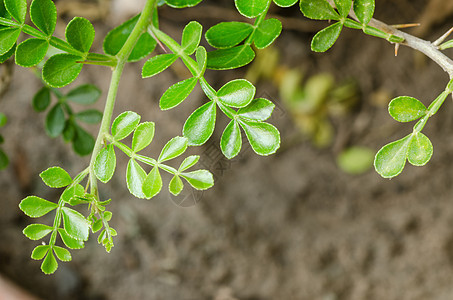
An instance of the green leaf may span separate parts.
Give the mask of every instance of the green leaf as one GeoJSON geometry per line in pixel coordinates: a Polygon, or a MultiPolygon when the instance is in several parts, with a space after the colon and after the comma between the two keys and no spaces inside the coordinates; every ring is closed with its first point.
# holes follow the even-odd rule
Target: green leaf
{"type": "Polygon", "coordinates": [[[5,114],[1,113],[0,114],[0,127],[1,127],[5,126],[7,122],[7,118],[5,114]]]}
{"type": "Polygon", "coordinates": [[[329,3],[325,0],[300,0],[300,9],[304,16],[311,19],[322,20],[338,20],[341,18],[338,14],[329,3]]]}
{"type": "Polygon", "coordinates": [[[422,166],[426,164],[431,158],[433,153],[433,147],[431,141],[425,135],[420,132],[412,133],[413,136],[407,154],[407,158],[410,163],[415,166],[422,166]]]}
{"type": "Polygon", "coordinates": [[[207,54],[206,49],[202,46],[201,46],[197,48],[196,53],[196,60],[198,65],[199,73],[198,77],[201,77],[204,73],[206,69],[207,65],[207,54]]]}
{"type": "Polygon", "coordinates": [[[46,255],[50,247],[49,245],[40,245],[36,247],[35,247],[31,255],[31,258],[35,260],[39,260],[43,259],[46,255]]]}
{"type": "Polygon", "coordinates": [[[281,7],[289,7],[293,5],[300,0],[273,0],[275,4],[281,7]]]}
{"type": "Polygon", "coordinates": [[[346,18],[348,15],[350,11],[352,4],[352,0],[334,0],[334,2],[336,6],[338,11],[342,17],[346,18]]]}
{"type": "Polygon", "coordinates": [[[37,240],[41,239],[49,234],[53,229],[52,227],[42,224],[30,224],[23,230],[23,234],[28,238],[32,240],[37,240]]]}
{"type": "Polygon", "coordinates": [[[361,174],[365,172],[372,167],[374,158],[374,154],[372,150],[366,147],[359,147],[355,146],[346,149],[340,153],[337,159],[337,163],[341,170],[349,174],[354,174],[352,175],[361,174]]]}
{"type": "Polygon", "coordinates": [[[222,22],[208,29],[205,35],[206,41],[212,46],[219,49],[224,49],[233,47],[237,45],[243,41],[251,34],[253,30],[253,26],[251,24],[242,22],[222,22]]]}
{"type": "Polygon", "coordinates": [[[267,8],[269,4],[270,0],[235,0],[235,4],[238,11],[244,16],[250,18],[255,18],[264,12],[267,8]]]}
{"type": "Polygon", "coordinates": [[[186,25],[183,31],[182,38],[181,46],[183,50],[186,54],[191,55],[194,53],[198,46],[200,42],[202,33],[202,28],[201,24],[195,21],[192,21],[186,25]]]}
{"type": "Polygon", "coordinates": [[[14,47],[19,36],[21,32],[21,30],[16,28],[3,28],[5,29],[0,29],[0,55],[7,53],[10,49],[14,47]]]}
{"type": "Polygon", "coordinates": [[[375,5],[375,1],[373,0],[354,0],[353,5],[353,9],[357,17],[361,23],[365,25],[369,23],[374,13],[375,5]]]}
{"type": "Polygon", "coordinates": [[[329,26],[330,27],[325,28],[317,33],[312,40],[311,45],[311,49],[316,52],[324,52],[331,48],[338,38],[340,34],[343,27],[343,25],[339,22],[338,22],[334,24],[329,26]]]}
{"type": "Polygon", "coordinates": [[[69,92],[66,96],[68,100],[78,104],[87,105],[95,103],[99,98],[101,95],[101,90],[97,87],[95,85],[89,84],[86,84],[79,86],[69,92]]]}
{"type": "Polygon", "coordinates": [[[197,145],[198,146],[204,144],[211,136],[213,132],[215,127],[216,115],[216,104],[212,101],[207,103],[200,107],[192,113],[186,121],[184,125],[183,132],[183,136],[188,138],[189,144],[191,146],[197,145]]]}
{"type": "Polygon", "coordinates": [[[282,24],[278,19],[272,18],[263,21],[258,28],[255,35],[254,40],[255,45],[258,49],[262,49],[267,47],[273,43],[277,39],[280,34],[282,30],[282,24]]]}
{"type": "Polygon", "coordinates": [[[160,100],[160,108],[163,110],[167,110],[175,107],[185,100],[188,97],[195,87],[198,81],[198,78],[192,77],[179,82],[173,85],[165,91],[160,100]]]}
{"type": "Polygon", "coordinates": [[[102,229],[103,226],[102,219],[99,219],[97,220],[92,224],[91,229],[92,227],[92,232],[95,233],[101,229],[102,229]]]}
{"type": "Polygon", "coordinates": [[[153,57],[146,62],[143,67],[142,72],[142,78],[146,78],[151,77],[165,70],[166,69],[177,60],[178,56],[175,54],[161,54],[163,55],[158,55],[153,57]]]}
{"type": "Polygon", "coordinates": [[[2,55],[0,55],[0,64],[4,63],[6,61],[15,54],[16,48],[16,44],[14,44],[13,47],[4,54],[2,55]]]}
{"type": "Polygon", "coordinates": [[[67,42],[75,49],[79,51],[84,53],[88,53],[93,43],[95,35],[95,31],[93,26],[90,21],[84,18],[80,17],[74,17],[68,24],[66,28],[65,35],[67,42]]]}
{"type": "Polygon", "coordinates": [[[44,86],[34,95],[32,102],[33,107],[35,111],[40,112],[41,112],[47,109],[50,104],[51,100],[51,98],[50,89],[44,86]]]}
{"type": "Polygon", "coordinates": [[[58,259],[61,261],[67,262],[72,260],[71,254],[70,253],[67,249],[57,246],[53,246],[53,250],[58,259]]]}
{"type": "Polygon", "coordinates": [[[201,156],[196,155],[192,155],[184,159],[184,160],[181,164],[178,170],[180,172],[182,172],[188,169],[193,166],[199,161],[200,157],[201,156]]]}
{"type": "Polygon", "coordinates": [[[147,197],[146,196],[143,191],[143,185],[147,175],[145,171],[143,169],[134,159],[130,159],[127,168],[127,172],[126,176],[127,186],[131,194],[138,198],[144,199],[147,197]]]}
{"type": "Polygon", "coordinates": [[[143,185],[143,192],[147,199],[150,199],[155,196],[161,191],[163,184],[161,176],[158,167],[153,167],[153,168],[148,175],[147,175],[143,185]]]}
{"type": "Polygon", "coordinates": [[[418,100],[412,97],[406,96],[401,96],[393,99],[389,104],[389,113],[396,121],[403,122],[408,122],[416,120],[427,114],[428,111],[424,104],[418,100]]]}
{"type": "Polygon", "coordinates": [[[184,186],[184,185],[181,179],[178,175],[175,175],[172,179],[169,184],[169,192],[175,196],[179,195],[182,190],[183,190],[184,186]]]}
{"type": "Polygon", "coordinates": [[[44,171],[39,174],[39,175],[45,184],[50,187],[55,188],[59,188],[67,186],[72,183],[72,180],[69,174],[63,169],[59,167],[51,167],[44,171]]]}
{"type": "Polygon", "coordinates": [[[242,139],[239,125],[236,121],[232,120],[227,126],[224,131],[221,138],[220,144],[222,153],[229,159],[233,158],[238,155],[241,149],[242,145],[242,139]]]}
{"type": "Polygon", "coordinates": [[[54,203],[38,197],[34,196],[29,196],[24,199],[21,202],[19,206],[22,211],[28,216],[33,218],[37,218],[45,215],[58,207],[58,205],[54,203]]]}
{"type": "Polygon", "coordinates": [[[27,10],[27,1],[25,0],[5,0],[3,1],[7,10],[12,17],[17,21],[22,24],[24,24],[27,10]]]}
{"type": "Polygon", "coordinates": [[[46,54],[49,47],[49,43],[45,40],[33,38],[24,41],[17,46],[15,56],[15,60],[17,65],[24,67],[31,67],[36,65],[40,63],[44,58],[46,54]]]}
{"type": "Polygon", "coordinates": [[[69,235],[68,235],[64,229],[59,228],[58,231],[63,242],[68,248],[73,249],[80,249],[84,248],[84,242],[73,238],[69,235]]]}
{"type": "Polygon", "coordinates": [[[113,212],[107,211],[106,211],[102,214],[104,214],[104,218],[107,222],[111,220],[113,214],[111,213],[113,212]]]}
{"type": "Polygon", "coordinates": [[[275,106],[272,102],[266,99],[262,98],[254,99],[250,104],[245,107],[238,110],[237,114],[239,117],[256,121],[264,121],[268,119],[271,115],[275,106]]]}
{"type": "Polygon", "coordinates": [[[83,215],[73,209],[64,206],[61,210],[63,218],[64,229],[68,235],[75,239],[82,241],[87,241],[89,234],[89,224],[83,215]]]}
{"type": "Polygon", "coordinates": [[[41,265],[41,270],[47,275],[52,274],[57,270],[58,266],[58,264],[52,251],[48,251],[47,255],[46,256],[41,265]]]}
{"type": "Polygon", "coordinates": [[[157,161],[160,163],[169,160],[173,159],[179,156],[185,152],[188,146],[188,142],[187,138],[178,136],[173,138],[168,142],[166,144],[163,148],[161,152],[157,161]]]}
{"type": "Polygon", "coordinates": [[[412,135],[409,135],[401,139],[386,145],[379,150],[375,157],[374,164],[376,170],[382,177],[387,178],[391,178],[396,176],[400,174],[405,166],[409,145],[411,141],[412,135]]]}
{"type": "Polygon", "coordinates": [[[9,159],[8,157],[2,149],[0,149],[0,170],[2,170],[6,168],[9,164],[9,159]]]}
{"type": "Polygon", "coordinates": [[[75,114],[75,118],[80,121],[90,124],[97,124],[101,122],[103,115],[101,112],[95,109],[91,109],[83,111],[75,114]]]}
{"type": "Polygon", "coordinates": [[[30,15],[31,19],[35,26],[48,36],[52,36],[56,26],[57,16],[57,12],[56,7],[52,0],[33,0],[30,7],[30,15]]]}
{"type": "Polygon", "coordinates": [[[280,146],[280,134],[278,130],[272,125],[267,123],[250,121],[239,121],[246,134],[252,148],[256,153],[260,155],[265,156],[275,153],[280,146]]]}
{"type": "Polygon", "coordinates": [[[130,111],[126,111],[119,115],[113,122],[111,130],[112,134],[116,141],[122,140],[131,134],[135,130],[139,123],[141,117],[137,113],[130,111]]]}
{"type": "Polygon", "coordinates": [[[65,127],[65,115],[61,104],[57,103],[49,112],[46,117],[45,126],[46,131],[49,136],[53,138],[54,138],[60,135],[63,131],[65,127]]]}
{"type": "Polygon", "coordinates": [[[70,187],[66,188],[62,194],[60,198],[63,201],[67,203],[71,203],[74,197],[82,197],[85,195],[85,191],[84,187],[79,184],[75,184],[70,187]]]}
{"type": "Polygon", "coordinates": [[[195,171],[186,173],[182,173],[181,176],[182,177],[188,181],[191,186],[198,190],[204,190],[208,189],[214,185],[214,181],[212,173],[206,170],[199,170],[195,171]]]}
{"type": "Polygon", "coordinates": [[[93,137],[87,132],[79,126],[75,124],[74,127],[73,150],[78,154],[82,156],[86,155],[91,154],[92,151],[94,147],[95,141],[93,137]]]}
{"type": "Polygon", "coordinates": [[[53,87],[60,88],[69,84],[77,78],[80,73],[83,66],[80,62],[83,60],[80,56],[69,54],[64,53],[60,54],[57,54],[49,58],[45,64],[42,71],[42,75],[44,80],[49,86],[53,87]]]}
{"type": "Polygon", "coordinates": [[[96,176],[101,182],[106,183],[111,179],[115,171],[116,165],[116,157],[113,144],[109,144],[109,145],[101,150],[98,154],[95,160],[94,167],[94,172],[96,176]]]}
{"type": "MultiPolygon", "coordinates": [[[[140,15],[138,15],[125,22],[108,33],[104,40],[103,45],[104,53],[115,56],[120,51],[136,24],[140,15]]],[[[156,41],[146,32],[141,35],[141,36],[137,42],[128,59],[129,62],[137,61],[145,57],[151,53],[154,49],[156,45],[156,41]]]]}
{"type": "Polygon", "coordinates": [[[155,128],[155,124],[152,122],[145,122],[141,124],[136,128],[133,137],[131,150],[136,153],[140,151],[149,145],[152,141],[154,136],[155,128]]]}
{"type": "Polygon", "coordinates": [[[245,107],[252,101],[256,91],[256,88],[248,81],[244,79],[237,79],[231,81],[227,83],[217,92],[217,96],[219,97],[219,101],[224,104],[231,107],[238,108],[245,107]]]}
{"type": "Polygon", "coordinates": [[[165,0],[166,4],[170,6],[170,7],[177,8],[193,7],[194,6],[201,2],[203,0],[165,0]]]}
{"type": "Polygon", "coordinates": [[[207,54],[208,59],[207,68],[215,70],[225,70],[237,68],[244,66],[250,63],[255,57],[255,53],[250,46],[244,45],[240,45],[235,47],[227,49],[221,49],[209,52],[207,54]]]}

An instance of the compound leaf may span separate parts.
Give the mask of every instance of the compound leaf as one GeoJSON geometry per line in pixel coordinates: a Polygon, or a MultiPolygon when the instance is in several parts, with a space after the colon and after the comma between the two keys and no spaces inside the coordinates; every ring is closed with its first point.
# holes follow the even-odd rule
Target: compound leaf
{"type": "Polygon", "coordinates": [[[353,9],[357,17],[361,23],[365,25],[369,23],[374,13],[375,5],[375,1],[373,0],[354,0],[353,5],[353,9]]]}
{"type": "Polygon", "coordinates": [[[207,63],[207,68],[215,70],[225,70],[237,68],[244,66],[250,63],[255,57],[255,53],[250,46],[246,45],[240,45],[235,47],[227,49],[221,49],[213,51],[207,53],[208,62],[207,63]]]}
{"type": "Polygon", "coordinates": [[[248,105],[252,101],[256,91],[256,88],[248,81],[244,79],[237,79],[229,82],[224,85],[217,93],[220,102],[228,106],[238,108],[244,107],[248,105]]]}
{"type": "Polygon", "coordinates": [[[135,131],[133,137],[131,150],[135,152],[139,152],[140,151],[149,145],[152,141],[154,136],[155,130],[155,124],[152,122],[145,122],[141,124],[135,129],[135,131]]]}
{"type": "Polygon", "coordinates": [[[238,110],[237,113],[239,117],[256,121],[264,121],[268,119],[271,115],[275,106],[272,102],[266,99],[262,98],[258,98],[253,100],[249,105],[238,110]]]}
{"type": "Polygon", "coordinates": [[[60,167],[52,167],[40,173],[40,175],[39,175],[45,184],[50,187],[55,188],[59,188],[67,186],[72,183],[72,180],[70,176],[65,170],[60,167]]]}
{"type": "Polygon", "coordinates": [[[401,96],[393,99],[389,104],[389,113],[396,121],[403,122],[408,122],[416,120],[420,118],[425,115],[428,111],[424,104],[418,100],[412,97],[406,96],[401,96]]]}
{"type": "Polygon", "coordinates": [[[75,239],[82,241],[86,241],[88,239],[89,231],[89,224],[83,215],[73,209],[67,207],[63,207],[61,211],[62,212],[64,229],[68,235],[75,239]]]}
{"type": "Polygon", "coordinates": [[[433,153],[433,147],[431,141],[425,135],[420,132],[412,133],[413,136],[407,154],[407,158],[410,163],[415,166],[422,166],[426,164],[431,158],[433,153]]]}
{"type": "Polygon", "coordinates": [[[47,109],[50,104],[51,100],[50,88],[43,86],[34,96],[32,102],[33,107],[35,111],[40,112],[41,112],[47,109]]]}
{"type": "Polygon", "coordinates": [[[322,20],[338,20],[341,18],[338,14],[329,3],[325,0],[300,0],[300,9],[304,16],[311,19],[322,20]]]}
{"type": "Polygon", "coordinates": [[[93,26],[90,21],[84,18],[80,17],[74,17],[68,24],[66,28],[65,34],[67,42],[75,49],[79,51],[84,53],[88,53],[93,43],[95,35],[95,31],[93,26]]]}
{"type": "Polygon", "coordinates": [[[183,132],[183,136],[188,138],[189,144],[191,146],[204,144],[210,137],[214,131],[216,118],[216,104],[212,101],[207,103],[200,107],[192,113],[186,121],[184,125],[183,132]]]}
{"type": "Polygon", "coordinates": [[[182,38],[181,46],[183,50],[186,54],[191,55],[194,53],[198,46],[200,42],[202,33],[202,28],[201,24],[195,21],[192,21],[186,25],[183,31],[182,38]]]}
{"type": "Polygon", "coordinates": [[[173,85],[165,91],[160,100],[160,108],[163,110],[167,110],[175,107],[185,100],[188,97],[195,87],[198,81],[198,78],[192,77],[179,82],[173,85]]]}
{"type": "Polygon", "coordinates": [[[21,30],[17,28],[3,28],[5,29],[0,29],[0,55],[3,55],[10,51],[15,45],[18,38],[21,32],[21,30]]]}
{"type": "Polygon", "coordinates": [[[251,34],[253,30],[253,26],[251,24],[242,22],[222,22],[208,29],[205,35],[207,42],[212,46],[219,49],[224,49],[233,47],[237,45],[243,41],[251,34]]]}
{"type": "Polygon", "coordinates": [[[44,258],[49,250],[50,246],[48,245],[40,245],[36,247],[33,250],[32,255],[31,253],[31,258],[35,260],[40,260],[44,258]]]}
{"type": "Polygon", "coordinates": [[[174,137],[165,145],[160,154],[158,160],[159,163],[165,161],[170,160],[179,156],[185,152],[188,146],[188,139],[185,137],[174,137]]]}
{"type": "Polygon", "coordinates": [[[36,65],[40,63],[44,58],[46,54],[49,47],[49,43],[45,40],[33,38],[24,41],[17,46],[15,54],[15,60],[17,65],[24,67],[31,67],[36,65]]]}
{"type": "Polygon", "coordinates": [[[57,54],[49,58],[44,65],[42,72],[43,78],[47,84],[53,87],[59,88],[67,85],[74,81],[78,76],[83,66],[81,62],[83,60],[80,56],[69,54],[63,53],[61,54],[57,54]]]}
{"type": "Polygon", "coordinates": [[[143,67],[142,72],[142,78],[146,78],[151,77],[165,70],[166,69],[177,60],[178,56],[175,54],[161,54],[163,55],[158,55],[153,57],[146,62],[143,67]]]}
{"type": "Polygon", "coordinates": [[[175,175],[171,180],[169,184],[169,192],[175,196],[179,195],[182,190],[183,190],[184,186],[184,185],[181,179],[178,175],[175,175]]]}
{"type": "Polygon", "coordinates": [[[375,157],[374,164],[376,170],[382,177],[387,178],[391,178],[396,176],[400,174],[404,168],[408,151],[409,145],[412,135],[409,135],[401,139],[388,144],[381,148],[378,152],[375,157]]]}
{"type": "Polygon", "coordinates": [[[114,138],[118,141],[124,139],[134,131],[138,125],[141,117],[137,113],[130,111],[126,111],[119,115],[114,121],[112,125],[111,131],[114,138]]]}
{"type": "Polygon", "coordinates": [[[47,275],[52,274],[56,271],[58,267],[58,263],[52,251],[48,251],[46,256],[41,265],[41,270],[47,275]]]}
{"type": "Polygon", "coordinates": [[[32,240],[37,240],[41,239],[50,233],[53,229],[52,227],[42,224],[30,224],[23,230],[23,234],[28,238],[32,240]]]}
{"type": "Polygon", "coordinates": [[[67,249],[57,246],[53,246],[53,250],[58,259],[61,261],[67,262],[72,260],[71,254],[70,253],[67,249]]]}
{"type": "Polygon", "coordinates": [[[250,18],[255,18],[264,12],[267,8],[269,4],[270,0],[235,0],[235,4],[238,11],[244,16],[250,18]]]}
{"type": "Polygon", "coordinates": [[[25,0],[3,0],[4,4],[7,10],[12,17],[17,21],[22,24],[24,24],[27,10],[27,1],[25,0]]]}
{"type": "Polygon", "coordinates": [[[317,33],[312,40],[311,45],[311,49],[316,52],[324,52],[331,48],[338,38],[340,34],[343,27],[343,25],[339,22],[338,22],[334,24],[329,26],[330,27],[325,28],[317,33]]]}
{"type": "Polygon", "coordinates": [[[38,197],[34,196],[29,196],[24,199],[21,202],[19,206],[22,211],[28,216],[33,218],[37,218],[45,215],[58,207],[58,205],[54,203],[38,197]]]}
{"type": "Polygon", "coordinates": [[[113,144],[109,144],[109,145],[101,150],[98,154],[95,160],[94,167],[94,171],[96,176],[101,182],[106,183],[111,179],[115,171],[116,165],[116,157],[113,144]]]}
{"type": "Polygon", "coordinates": [[[143,192],[147,199],[149,199],[155,196],[161,191],[163,184],[161,176],[158,167],[153,167],[153,168],[148,175],[147,175],[143,185],[143,192]]]}
{"type": "Polygon", "coordinates": [[[261,122],[249,121],[242,120],[240,123],[246,134],[252,148],[255,152],[260,155],[265,156],[275,153],[280,146],[280,134],[278,130],[272,125],[267,123],[261,122]]]}
{"type": "Polygon", "coordinates": [[[204,190],[208,189],[214,185],[214,181],[212,173],[206,170],[196,170],[196,171],[185,173],[181,173],[181,177],[182,177],[188,181],[191,186],[198,190],[204,190]]]}
{"type": "Polygon", "coordinates": [[[233,158],[238,155],[241,149],[242,145],[242,139],[239,125],[236,121],[232,120],[226,127],[222,135],[220,144],[222,153],[229,159],[233,158]]]}
{"type": "Polygon", "coordinates": [[[126,176],[127,186],[131,194],[138,198],[144,199],[147,198],[143,191],[143,185],[147,175],[146,173],[143,169],[134,159],[130,159],[127,168],[127,172],[126,176]]]}
{"type": "Polygon", "coordinates": [[[278,19],[272,18],[263,21],[259,26],[256,32],[254,39],[255,46],[259,49],[263,49],[267,47],[273,43],[277,39],[280,34],[282,30],[282,24],[278,19]]]}
{"type": "Polygon", "coordinates": [[[51,36],[55,30],[57,18],[57,12],[55,4],[52,0],[33,0],[30,7],[30,15],[31,19],[35,26],[48,36],[51,36]]]}
{"type": "Polygon", "coordinates": [[[83,105],[87,105],[95,103],[99,98],[101,94],[101,90],[97,87],[95,85],[89,84],[85,84],[79,86],[74,89],[71,90],[66,96],[67,99],[75,103],[81,104],[83,105]]]}

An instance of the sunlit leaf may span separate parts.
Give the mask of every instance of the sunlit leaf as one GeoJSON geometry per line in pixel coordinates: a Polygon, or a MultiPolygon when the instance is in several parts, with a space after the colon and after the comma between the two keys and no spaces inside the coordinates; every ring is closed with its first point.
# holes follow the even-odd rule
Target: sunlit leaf
{"type": "Polygon", "coordinates": [[[184,137],[188,138],[189,145],[202,145],[209,139],[213,132],[215,127],[216,115],[216,104],[212,101],[207,103],[200,107],[192,113],[186,121],[184,125],[183,132],[184,137]]]}
{"type": "Polygon", "coordinates": [[[227,125],[222,135],[220,144],[222,153],[229,159],[233,158],[238,155],[241,149],[242,145],[242,139],[239,124],[233,120],[227,125]]]}
{"type": "Polygon", "coordinates": [[[53,210],[57,208],[58,206],[57,204],[35,196],[29,196],[24,199],[21,202],[19,206],[22,211],[28,216],[34,218],[40,217],[43,216],[53,210]]]}
{"type": "Polygon", "coordinates": [[[407,136],[394,142],[388,144],[381,148],[376,155],[374,162],[375,169],[382,177],[387,178],[391,178],[396,176],[400,174],[404,168],[408,151],[409,145],[411,141],[412,135],[407,136]]]}

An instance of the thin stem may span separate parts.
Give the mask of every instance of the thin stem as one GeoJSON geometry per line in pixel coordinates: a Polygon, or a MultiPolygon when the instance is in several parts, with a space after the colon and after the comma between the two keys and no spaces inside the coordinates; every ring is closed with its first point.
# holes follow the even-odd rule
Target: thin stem
{"type": "Polygon", "coordinates": [[[118,60],[116,66],[113,71],[111,79],[103,116],[99,132],[93,150],[90,162],[90,181],[91,191],[93,195],[97,196],[98,194],[97,181],[94,172],[94,163],[98,153],[102,150],[102,145],[105,135],[109,130],[112,118],[115,102],[117,95],[119,84],[123,70],[129,56],[141,35],[147,28],[151,21],[152,13],[155,6],[156,0],[147,0],[144,8],[133,30],[117,55],[118,60]]]}

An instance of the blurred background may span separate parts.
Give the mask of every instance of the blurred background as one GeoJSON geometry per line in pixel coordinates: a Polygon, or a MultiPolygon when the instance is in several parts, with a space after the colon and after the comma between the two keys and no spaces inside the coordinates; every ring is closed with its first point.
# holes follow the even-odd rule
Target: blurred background
{"type": "MultiPolygon", "coordinates": [[[[86,244],[85,249],[72,251],[73,262],[61,264],[55,275],[47,276],[40,271],[40,263],[29,258],[36,243],[29,241],[21,232],[32,221],[18,209],[19,202],[27,195],[34,194],[49,199],[58,199],[58,191],[46,188],[37,175],[49,166],[60,165],[74,175],[86,166],[90,158],[77,156],[61,138],[51,139],[44,133],[45,114],[33,111],[31,100],[41,84],[31,71],[8,64],[0,66],[0,110],[8,116],[8,124],[0,130],[5,139],[4,149],[11,161],[9,167],[0,173],[0,275],[40,299],[114,300],[118,299],[247,300],[287,299],[451,299],[453,292],[453,141],[453,105],[447,100],[440,112],[430,120],[424,131],[434,144],[434,156],[425,167],[406,166],[402,174],[390,181],[381,178],[372,168],[372,158],[380,147],[409,133],[412,125],[397,124],[387,113],[387,104],[393,97],[404,95],[415,97],[427,105],[445,88],[449,78],[438,66],[413,50],[401,47],[396,58],[393,46],[382,40],[364,35],[360,31],[344,30],[335,46],[324,54],[310,52],[310,38],[327,24],[304,19],[297,6],[281,10],[273,4],[270,14],[282,21],[284,30],[272,47],[260,51],[252,65],[232,71],[207,71],[207,79],[217,89],[233,78],[247,78],[257,86],[257,96],[270,99],[276,106],[271,122],[281,130],[282,148],[271,157],[259,157],[245,146],[239,157],[230,162],[221,156],[219,140],[227,121],[220,115],[215,135],[206,145],[190,150],[202,156],[200,163],[214,173],[216,184],[212,189],[199,194],[188,189],[175,199],[166,190],[150,201],[136,199],[128,193],[125,181],[126,158],[119,153],[117,172],[109,184],[100,186],[103,199],[112,198],[112,226],[119,232],[112,252],[108,255],[93,236],[86,244]]],[[[189,75],[181,63],[150,79],[140,79],[143,61],[128,65],[123,75],[114,115],[129,110],[140,112],[143,121],[156,121],[156,136],[147,154],[154,156],[170,138],[180,134],[185,120],[191,112],[206,100],[199,86],[183,104],[170,111],[160,112],[158,100],[166,88],[189,75]]],[[[389,24],[421,22],[421,26],[406,31],[433,42],[453,25],[453,4],[443,0],[377,0],[375,17],[389,24]]],[[[65,25],[74,16],[82,16],[92,20],[96,28],[95,51],[102,52],[102,40],[107,32],[140,11],[143,0],[57,0],[56,5],[60,11],[56,34],[63,38],[65,25]]],[[[197,7],[179,10],[164,7],[159,10],[162,30],[178,40],[185,24],[192,20],[200,22],[205,30],[222,21],[247,21],[236,11],[232,0],[205,0],[197,7]]],[[[69,87],[85,83],[95,83],[104,93],[95,107],[102,109],[111,73],[101,67],[85,67],[77,81],[69,87]]],[[[0,290],[0,299],[27,299],[18,297],[10,298],[0,290]]],[[[87,130],[95,135],[98,126],[87,126],[87,130]]],[[[44,218],[40,220],[46,224],[53,220],[44,218]]]]}

